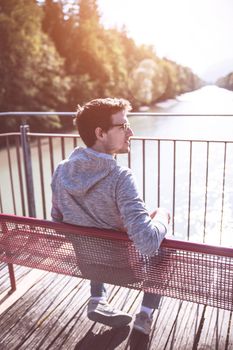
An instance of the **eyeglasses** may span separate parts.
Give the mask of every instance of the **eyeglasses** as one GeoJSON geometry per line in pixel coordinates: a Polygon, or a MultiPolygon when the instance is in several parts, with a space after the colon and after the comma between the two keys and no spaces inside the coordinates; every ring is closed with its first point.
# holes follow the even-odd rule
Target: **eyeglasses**
{"type": "Polygon", "coordinates": [[[121,129],[125,131],[125,132],[129,130],[131,127],[132,126],[128,123],[118,123],[120,124],[115,124],[111,126],[111,128],[114,127],[119,126],[117,127],[121,127],[121,129]]]}

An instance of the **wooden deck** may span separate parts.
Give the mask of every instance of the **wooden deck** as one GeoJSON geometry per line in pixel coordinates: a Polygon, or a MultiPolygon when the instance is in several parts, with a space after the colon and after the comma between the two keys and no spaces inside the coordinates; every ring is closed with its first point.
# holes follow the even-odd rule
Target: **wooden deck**
{"type": "MultiPolygon", "coordinates": [[[[186,302],[182,302],[169,298],[163,298],[162,307],[155,315],[155,321],[153,329],[149,337],[143,335],[132,330],[132,325],[119,329],[113,329],[88,320],[86,316],[86,307],[89,295],[89,281],[37,270],[33,270],[22,267],[16,266],[17,291],[9,295],[9,283],[7,267],[1,263],[0,268],[0,350],[14,350],[18,349],[33,350],[39,349],[44,350],[50,349],[59,350],[94,350],[133,349],[142,350],[146,349],[159,350],[233,350],[233,316],[231,312],[186,302]]],[[[136,313],[140,304],[142,296],[140,292],[114,286],[109,286],[109,299],[112,305],[132,314],[136,313]]]]}

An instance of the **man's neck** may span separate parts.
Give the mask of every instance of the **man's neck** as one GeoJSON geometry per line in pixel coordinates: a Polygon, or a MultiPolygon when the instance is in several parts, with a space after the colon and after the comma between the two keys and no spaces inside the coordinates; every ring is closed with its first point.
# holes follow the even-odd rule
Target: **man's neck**
{"type": "Polygon", "coordinates": [[[107,152],[106,151],[102,144],[97,144],[97,143],[91,147],[90,148],[95,151],[101,153],[109,154],[110,155],[114,157],[115,155],[116,154],[112,154],[107,152]]]}
{"type": "Polygon", "coordinates": [[[109,155],[113,157],[115,157],[115,154],[111,154],[105,151],[106,150],[102,147],[100,146],[102,145],[95,145],[89,148],[93,150],[96,152],[105,154],[109,155]]]}

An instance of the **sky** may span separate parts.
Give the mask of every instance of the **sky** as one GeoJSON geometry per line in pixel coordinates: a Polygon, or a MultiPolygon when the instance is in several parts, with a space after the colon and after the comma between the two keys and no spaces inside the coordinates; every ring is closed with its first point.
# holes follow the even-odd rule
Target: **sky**
{"type": "Polygon", "coordinates": [[[103,24],[106,28],[115,27],[119,29],[125,24],[128,36],[133,38],[139,44],[152,44],[155,48],[156,53],[160,57],[166,57],[175,61],[178,63],[189,67],[202,78],[210,82],[214,82],[218,78],[227,74],[233,71],[233,0],[98,0],[99,8],[103,24]]]}

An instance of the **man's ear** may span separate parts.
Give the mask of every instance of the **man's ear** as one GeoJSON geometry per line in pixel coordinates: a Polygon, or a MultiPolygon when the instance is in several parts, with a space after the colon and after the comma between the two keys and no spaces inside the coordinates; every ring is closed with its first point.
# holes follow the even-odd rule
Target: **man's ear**
{"type": "Polygon", "coordinates": [[[103,139],[104,131],[99,127],[98,126],[95,130],[95,133],[97,140],[102,140],[103,139]]]}

